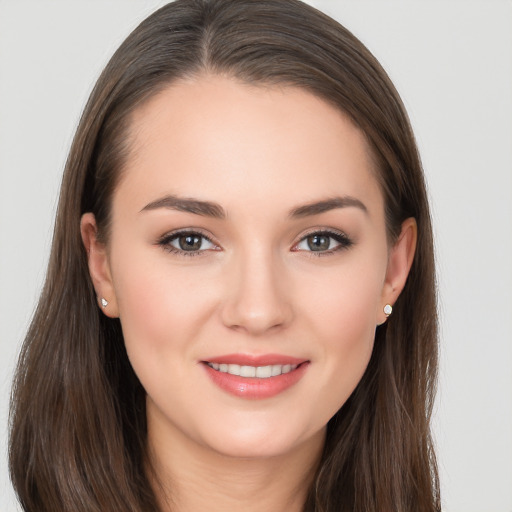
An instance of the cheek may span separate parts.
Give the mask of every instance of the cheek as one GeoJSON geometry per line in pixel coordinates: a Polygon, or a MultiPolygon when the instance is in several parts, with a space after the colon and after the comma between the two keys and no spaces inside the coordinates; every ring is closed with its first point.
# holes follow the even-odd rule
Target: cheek
{"type": "Polygon", "coordinates": [[[364,293],[360,290],[355,294],[346,288],[334,295],[333,301],[318,303],[317,329],[324,341],[324,355],[326,359],[326,365],[331,373],[335,374],[337,381],[342,387],[355,385],[364,372],[372,352],[376,325],[375,320],[376,294],[364,293]]]}
{"type": "Polygon", "coordinates": [[[189,274],[178,267],[165,264],[165,257],[158,253],[156,248],[153,257],[148,258],[147,250],[139,255],[134,252],[115,261],[114,284],[124,338],[129,357],[136,371],[141,365],[157,366],[165,353],[176,351],[187,353],[192,349],[186,340],[194,339],[213,309],[213,300],[204,284],[209,279],[205,276],[191,279],[189,274]]]}
{"type": "Polygon", "coordinates": [[[325,337],[335,345],[339,347],[345,343],[349,346],[353,344],[360,345],[362,341],[372,339],[377,323],[377,313],[380,302],[385,273],[385,268],[379,260],[369,262],[357,257],[336,269],[324,273],[320,279],[312,280],[304,286],[303,291],[306,306],[304,310],[310,312],[310,317],[320,331],[325,333],[325,337]]]}
{"type": "Polygon", "coordinates": [[[323,282],[324,289],[310,283],[308,300],[302,314],[309,322],[308,330],[315,335],[318,349],[319,372],[315,376],[320,386],[317,405],[319,415],[325,423],[334,415],[350,396],[364,374],[372,353],[377,322],[376,315],[379,304],[384,270],[378,264],[373,266],[350,266],[350,270],[332,273],[329,279],[323,282]]]}

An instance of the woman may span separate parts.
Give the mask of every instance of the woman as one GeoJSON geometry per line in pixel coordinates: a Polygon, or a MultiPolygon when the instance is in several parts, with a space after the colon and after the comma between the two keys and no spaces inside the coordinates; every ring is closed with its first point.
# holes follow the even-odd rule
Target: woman
{"type": "Polygon", "coordinates": [[[408,120],[397,93],[375,58],[343,26],[298,1],[177,1],[160,9],[141,24],[120,47],[101,76],[83,113],[65,171],[47,280],[21,356],[13,395],[10,460],[12,479],[25,510],[280,510],[295,511],[439,510],[438,482],[429,429],[437,356],[437,332],[431,229],[421,166],[408,120]]]}

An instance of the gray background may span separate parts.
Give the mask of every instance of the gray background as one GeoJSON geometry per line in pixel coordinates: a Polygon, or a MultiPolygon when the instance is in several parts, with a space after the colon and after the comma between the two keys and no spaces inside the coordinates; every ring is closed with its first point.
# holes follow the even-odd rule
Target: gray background
{"type": "MultiPolygon", "coordinates": [[[[345,24],[376,54],[399,89],[412,119],[425,166],[433,208],[440,289],[441,337],[441,378],[434,422],[441,473],[444,509],[448,512],[512,512],[512,1],[500,0],[410,0],[406,1],[326,0],[313,3],[345,24]]],[[[0,0],[0,465],[0,510],[7,512],[17,510],[7,474],[6,451],[9,388],[16,357],[43,280],[50,243],[59,183],[64,163],[78,117],[95,80],[108,58],[132,28],[164,1],[148,0],[0,0]]]]}

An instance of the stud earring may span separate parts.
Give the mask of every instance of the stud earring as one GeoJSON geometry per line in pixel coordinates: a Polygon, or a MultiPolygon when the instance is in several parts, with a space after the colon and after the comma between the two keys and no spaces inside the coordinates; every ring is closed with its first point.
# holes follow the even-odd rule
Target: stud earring
{"type": "Polygon", "coordinates": [[[386,304],[383,309],[384,312],[387,318],[388,317],[391,315],[393,309],[391,305],[390,304],[386,304]]]}
{"type": "Polygon", "coordinates": [[[101,304],[104,309],[108,304],[108,301],[106,299],[102,297],[101,300],[101,304]]]}

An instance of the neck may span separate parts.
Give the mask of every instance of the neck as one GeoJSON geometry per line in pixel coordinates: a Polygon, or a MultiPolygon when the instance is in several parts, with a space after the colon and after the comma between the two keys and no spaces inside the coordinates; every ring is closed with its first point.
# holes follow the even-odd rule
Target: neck
{"type": "Polygon", "coordinates": [[[227,512],[243,510],[247,512],[299,512],[303,511],[308,492],[316,473],[323,447],[325,436],[323,431],[296,448],[292,452],[271,457],[237,458],[224,455],[197,444],[184,436],[178,442],[168,443],[153,443],[150,430],[149,435],[149,443],[154,475],[154,486],[162,512],[227,512]]]}

